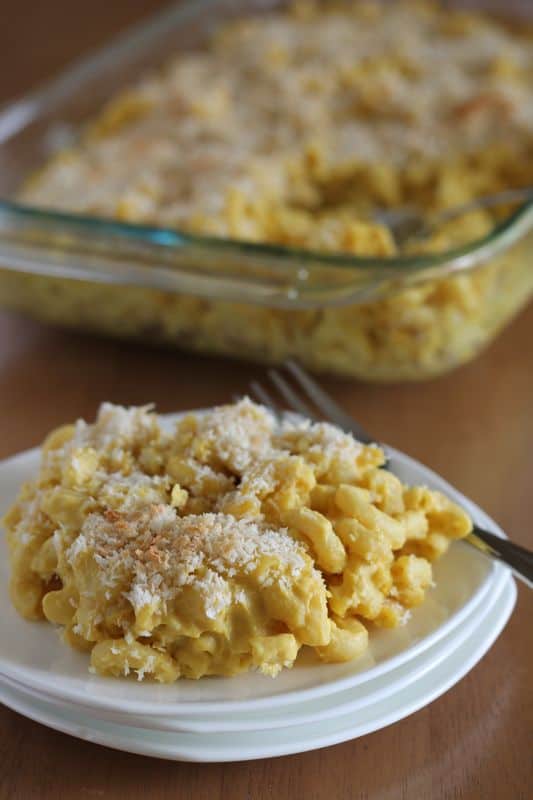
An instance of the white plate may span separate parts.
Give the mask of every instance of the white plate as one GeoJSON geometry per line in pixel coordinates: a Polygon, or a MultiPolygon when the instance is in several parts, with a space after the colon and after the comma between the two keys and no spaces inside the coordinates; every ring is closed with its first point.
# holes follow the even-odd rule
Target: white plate
{"type": "Polygon", "coordinates": [[[213,733],[269,730],[317,722],[359,711],[367,706],[382,700],[414,683],[461,646],[483,622],[499,608],[508,583],[508,576],[503,570],[486,603],[474,610],[458,628],[418,656],[397,668],[363,684],[313,700],[289,705],[287,709],[261,710],[223,715],[183,717],[172,718],[166,717],[128,715],[58,700],[7,677],[0,675],[0,682],[39,701],[46,702],[57,710],[74,712],[93,719],[110,721],[118,724],[163,731],[213,733]]]}
{"type": "Polygon", "coordinates": [[[22,692],[16,692],[4,685],[0,687],[0,699],[9,707],[34,720],[79,738],[129,752],[174,760],[209,762],[238,761],[286,755],[316,749],[352,739],[380,729],[410,715],[441,695],[463,677],[484,655],[498,636],[511,614],[516,598],[516,589],[512,579],[508,578],[499,607],[482,622],[474,633],[454,652],[440,661],[424,676],[404,689],[359,711],[355,718],[352,713],[328,721],[271,731],[226,734],[168,733],[117,725],[103,721],[88,723],[77,714],[65,711],[61,713],[48,704],[40,703],[22,692]]]}
{"type": "MultiPolygon", "coordinates": [[[[293,669],[282,672],[275,680],[256,674],[247,674],[234,679],[206,678],[199,681],[181,680],[169,685],[106,678],[89,674],[87,655],[70,649],[59,642],[56,631],[47,623],[27,623],[17,615],[10,603],[6,602],[0,620],[0,673],[59,699],[121,713],[175,716],[182,715],[228,713],[275,708],[360,685],[385,673],[418,656],[461,624],[479,603],[485,602],[503,568],[475,550],[460,543],[452,546],[447,555],[435,565],[436,587],[429,591],[425,603],[414,611],[407,625],[399,629],[373,631],[368,652],[355,662],[325,666],[305,658],[293,669]]],[[[393,452],[392,468],[405,482],[429,485],[442,491],[463,505],[482,526],[503,535],[498,526],[479,509],[437,475],[403,454],[393,452]]],[[[0,514],[11,503],[21,483],[36,474],[40,454],[37,448],[0,463],[0,514]]],[[[7,586],[8,568],[4,541],[0,545],[0,586],[7,586]]]]}

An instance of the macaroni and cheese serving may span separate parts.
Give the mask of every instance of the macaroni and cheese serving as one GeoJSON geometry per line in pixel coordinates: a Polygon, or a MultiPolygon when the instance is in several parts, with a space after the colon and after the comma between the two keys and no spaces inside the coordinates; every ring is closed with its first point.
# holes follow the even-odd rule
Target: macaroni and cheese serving
{"type": "Polygon", "coordinates": [[[402,624],[433,582],[431,562],[472,528],[466,513],[440,493],[423,487],[408,487],[383,467],[384,453],[376,446],[364,446],[334,426],[288,415],[281,423],[266,409],[247,400],[182,417],[171,433],[164,430],[150,408],[125,408],[104,403],[94,424],[79,421],[50,433],[43,446],[39,476],[24,486],[5,519],[11,563],[10,597],[19,613],[29,620],[45,619],[61,626],[65,643],[90,653],[91,670],[104,675],[148,677],[164,682],[207,675],[233,675],[252,668],[272,676],[293,665],[302,646],[312,647],[320,661],[335,662],[353,660],[365,651],[372,625],[392,627],[402,624]]]}

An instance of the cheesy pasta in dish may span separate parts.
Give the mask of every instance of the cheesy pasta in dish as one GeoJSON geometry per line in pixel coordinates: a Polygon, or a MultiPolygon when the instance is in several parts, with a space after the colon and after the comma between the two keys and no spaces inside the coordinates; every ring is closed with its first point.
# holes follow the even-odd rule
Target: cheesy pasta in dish
{"type": "Polygon", "coordinates": [[[405,622],[411,608],[421,603],[432,580],[431,562],[472,528],[467,514],[440,493],[423,487],[408,487],[383,467],[384,453],[376,446],[364,446],[334,426],[287,415],[280,423],[267,409],[246,400],[181,417],[172,432],[165,431],[150,408],[129,408],[103,403],[94,425],[80,421],[52,432],[43,445],[41,469],[35,481],[25,484],[5,519],[11,564],[10,598],[25,619],[44,619],[61,626],[65,643],[90,652],[91,670],[103,675],[147,677],[163,682],[209,675],[233,675],[252,668],[274,677],[284,667],[292,667],[302,646],[311,647],[323,662],[353,660],[366,650],[371,625],[394,627],[405,622]]]}
{"type": "MultiPolygon", "coordinates": [[[[498,18],[422,2],[361,2],[301,2],[221,25],[201,50],[179,52],[163,69],[157,69],[109,100],[70,147],[61,150],[21,189],[20,200],[33,206],[172,228],[201,235],[276,244],[312,251],[390,258],[392,267],[399,248],[390,230],[374,221],[375,210],[414,207],[431,214],[498,191],[533,185],[533,39],[529,25],[508,25],[498,18]]],[[[500,253],[477,269],[458,274],[450,268],[440,279],[410,286],[401,265],[387,296],[337,308],[270,308],[211,296],[206,299],[144,287],[126,287],[15,273],[0,275],[3,303],[52,321],[127,336],[137,336],[195,349],[275,362],[293,356],[312,369],[380,380],[429,377],[471,359],[527,300],[533,288],[529,262],[531,237],[500,253]]],[[[426,240],[408,246],[407,253],[432,253],[481,238],[494,226],[496,209],[474,211],[446,225],[426,240]]],[[[216,272],[223,251],[208,264],[191,260],[190,268],[216,272]]],[[[309,266],[302,256],[303,276],[309,266]]]]}
{"type": "MultiPolygon", "coordinates": [[[[248,17],[217,27],[206,48],[178,53],[163,69],[152,72],[114,97],[86,127],[79,141],[56,155],[24,188],[21,197],[34,205],[175,228],[213,236],[375,256],[393,255],[397,249],[390,231],[372,220],[373,209],[415,205],[430,213],[466,202],[477,196],[531,183],[533,142],[532,37],[526,26],[507,26],[488,15],[456,11],[421,2],[306,2],[248,17]]],[[[444,239],[433,246],[476,238],[491,228],[491,213],[478,210],[448,228],[444,239]]]]}

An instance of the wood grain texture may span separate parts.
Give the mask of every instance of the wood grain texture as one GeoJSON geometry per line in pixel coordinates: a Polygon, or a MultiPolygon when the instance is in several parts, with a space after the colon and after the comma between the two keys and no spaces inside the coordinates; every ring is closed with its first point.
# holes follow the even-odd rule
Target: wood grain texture
{"type": "MultiPolygon", "coordinates": [[[[528,672],[533,654],[532,595],[521,587],[517,607],[503,635],[482,661],[464,680],[429,707],[388,728],[358,740],[311,753],[262,761],[224,765],[189,765],[144,758],[85,743],[49,730],[2,707],[0,711],[0,800],[116,799],[275,800],[462,800],[527,800],[532,784],[530,749],[533,703],[528,672]]],[[[440,379],[421,384],[382,387],[332,380],[324,382],[329,390],[379,438],[403,449],[438,471],[493,515],[516,540],[533,547],[531,486],[533,482],[533,311],[531,307],[474,363],[440,379]]],[[[80,416],[91,418],[102,399],[130,405],[154,401],[162,412],[226,401],[262,371],[251,365],[193,356],[68,333],[0,313],[0,458],[39,443],[51,427],[80,416]]],[[[28,88],[135,19],[165,4],[157,0],[120,0],[73,4],[62,0],[40,5],[27,0],[3,0],[0,33],[0,101],[28,88]]]]}

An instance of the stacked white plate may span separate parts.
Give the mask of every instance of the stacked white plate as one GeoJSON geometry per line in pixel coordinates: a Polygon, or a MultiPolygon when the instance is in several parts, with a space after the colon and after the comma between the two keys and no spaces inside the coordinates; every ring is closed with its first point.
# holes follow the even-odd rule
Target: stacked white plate
{"type": "MultiPolygon", "coordinates": [[[[306,654],[293,669],[282,672],[275,680],[252,673],[231,679],[211,678],[167,685],[99,677],[88,672],[88,656],[65,648],[51,624],[26,622],[17,615],[7,600],[8,564],[3,540],[0,555],[0,584],[4,597],[0,628],[0,700],[15,711],[55,729],[114,748],[169,759],[199,761],[232,761],[269,757],[311,750],[362,736],[412,714],[451,688],[482,658],[505,626],[515,604],[516,588],[507,570],[464,543],[455,543],[434,568],[435,585],[404,627],[393,630],[372,630],[370,648],[363,658],[349,664],[319,665],[306,654]]],[[[393,453],[392,468],[405,482],[429,485],[442,491],[463,505],[480,525],[503,536],[497,525],[483,512],[427,468],[399,453],[393,453]]],[[[0,463],[0,513],[4,513],[22,482],[37,474],[39,454],[36,449],[0,463]]]]}

